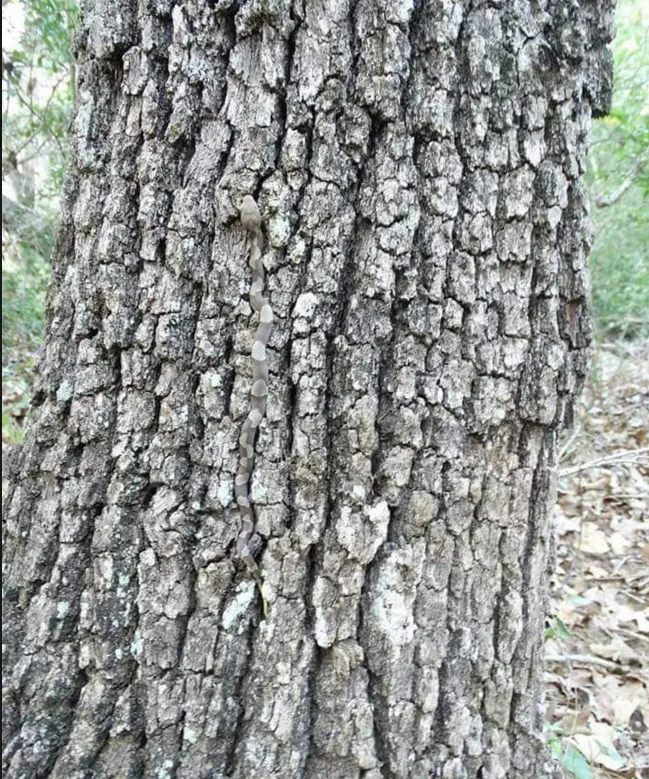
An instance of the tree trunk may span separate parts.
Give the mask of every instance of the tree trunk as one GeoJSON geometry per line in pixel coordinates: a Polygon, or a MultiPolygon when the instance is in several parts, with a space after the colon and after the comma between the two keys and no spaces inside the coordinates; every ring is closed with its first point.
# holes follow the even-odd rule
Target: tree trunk
{"type": "Polygon", "coordinates": [[[586,258],[589,240],[582,175],[591,115],[604,113],[609,97],[612,0],[468,3],[379,0],[210,2],[206,0],[86,0],[76,40],[79,83],[71,165],[47,306],[47,336],[25,439],[12,467],[5,511],[5,776],[10,777],[265,777],[325,779],[541,777],[547,769],[542,740],[542,644],[558,435],[584,378],[589,337],[586,258]],[[249,306],[248,242],[235,208],[245,193],[255,194],[263,214],[267,294],[276,318],[269,348],[270,395],[259,435],[251,493],[263,549],[259,557],[269,615],[249,574],[233,555],[240,519],[234,498],[238,440],[251,384],[250,348],[257,321],[249,306]]]}

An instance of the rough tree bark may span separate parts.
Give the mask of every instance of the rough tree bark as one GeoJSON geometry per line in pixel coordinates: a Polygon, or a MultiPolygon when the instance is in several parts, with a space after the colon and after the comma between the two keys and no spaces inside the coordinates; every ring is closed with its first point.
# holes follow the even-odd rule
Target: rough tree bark
{"type": "Polygon", "coordinates": [[[515,0],[483,2],[365,0],[220,2],[205,0],[86,0],[76,39],[79,84],[71,166],[47,306],[47,334],[26,438],[13,463],[5,512],[5,776],[10,777],[299,777],[336,779],[541,777],[546,769],[542,740],[542,643],[557,437],[585,375],[588,339],[586,198],[581,180],[591,117],[605,111],[609,98],[612,0],[515,0]],[[270,351],[271,395],[259,438],[252,493],[264,546],[260,561],[271,611],[264,621],[255,585],[230,554],[240,521],[233,498],[237,437],[247,406],[252,332],[246,237],[236,218],[236,205],[248,191],[257,195],[264,218],[268,294],[276,316],[270,351]]]}

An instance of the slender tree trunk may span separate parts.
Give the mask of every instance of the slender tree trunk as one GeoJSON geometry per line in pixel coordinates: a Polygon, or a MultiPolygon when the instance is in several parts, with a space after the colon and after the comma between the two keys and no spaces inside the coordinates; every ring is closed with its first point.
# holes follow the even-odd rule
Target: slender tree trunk
{"type": "Polygon", "coordinates": [[[591,116],[605,111],[609,97],[612,0],[474,2],[369,0],[216,2],[205,0],[86,0],[76,41],[79,81],[71,166],[48,299],[47,335],[25,441],[13,464],[5,510],[5,775],[9,777],[196,777],[532,779],[543,776],[542,643],[557,437],[585,375],[588,341],[586,200],[581,180],[591,116]],[[249,403],[251,339],[257,322],[248,305],[248,243],[235,209],[246,192],[258,197],[265,235],[266,290],[276,317],[269,348],[270,394],[257,445],[252,497],[263,548],[259,560],[270,610],[266,619],[251,575],[232,558],[240,520],[234,499],[238,436],[249,403]]]}

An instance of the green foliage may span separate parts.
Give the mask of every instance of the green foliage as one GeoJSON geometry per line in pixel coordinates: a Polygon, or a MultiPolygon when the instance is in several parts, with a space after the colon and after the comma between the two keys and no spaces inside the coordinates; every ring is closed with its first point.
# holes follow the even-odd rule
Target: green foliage
{"type": "Polygon", "coordinates": [[[22,350],[32,351],[38,348],[42,335],[43,298],[48,276],[48,267],[41,254],[35,251],[32,246],[20,242],[13,250],[5,245],[3,262],[2,307],[2,338],[3,350],[18,347],[22,350]],[[18,255],[22,264],[19,266],[11,262],[11,254],[18,255]]]}
{"type": "Polygon", "coordinates": [[[611,114],[595,123],[588,175],[594,202],[593,215],[596,231],[596,238],[590,260],[593,286],[593,298],[596,324],[601,336],[643,337],[649,334],[649,180],[649,16],[649,6],[634,0],[619,0],[617,24],[618,32],[614,46],[615,66],[614,99],[611,114]]]}
{"type": "Polygon", "coordinates": [[[551,621],[545,631],[545,639],[552,639],[554,638],[562,640],[567,640],[570,636],[570,631],[563,621],[556,615],[551,621]]]}
{"type": "Polygon", "coordinates": [[[76,22],[78,9],[76,0],[22,0],[26,11],[26,32],[24,45],[29,45],[34,51],[38,52],[38,66],[58,71],[70,64],[70,43],[76,22]]]}
{"type": "Polygon", "coordinates": [[[551,752],[556,761],[560,764],[569,777],[574,777],[574,779],[593,779],[593,774],[591,766],[587,760],[577,748],[571,744],[567,744],[556,733],[548,742],[551,752]]]}
{"type": "MultiPolygon", "coordinates": [[[[43,200],[50,198],[61,189],[64,163],[67,152],[67,136],[74,91],[74,60],[71,53],[70,44],[77,16],[77,0],[24,0],[7,4],[12,7],[16,18],[20,18],[18,11],[22,11],[23,28],[19,37],[3,48],[3,179],[12,173],[19,176],[24,174],[24,167],[35,162],[46,167],[45,174],[37,178],[43,200]]],[[[3,5],[3,15],[10,10],[3,5]]]]}
{"type": "Polygon", "coordinates": [[[77,13],[76,0],[23,0],[19,2],[3,2],[3,63],[2,100],[3,184],[2,334],[3,354],[2,369],[3,401],[2,414],[3,442],[13,442],[20,437],[21,421],[27,407],[36,351],[42,340],[44,293],[49,274],[48,260],[51,250],[67,154],[67,136],[74,93],[74,61],[69,47],[77,13]]]}

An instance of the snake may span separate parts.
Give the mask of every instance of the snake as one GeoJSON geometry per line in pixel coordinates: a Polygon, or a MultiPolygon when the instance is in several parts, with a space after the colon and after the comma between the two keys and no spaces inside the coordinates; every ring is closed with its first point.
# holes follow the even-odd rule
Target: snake
{"type": "MultiPolygon", "coordinates": [[[[242,200],[239,210],[241,226],[250,234],[249,264],[252,272],[252,281],[249,293],[249,302],[254,312],[259,314],[259,322],[251,348],[252,380],[250,391],[249,410],[241,428],[239,439],[238,460],[234,491],[240,514],[241,525],[236,544],[237,554],[255,580],[261,593],[262,581],[260,571],[251,551],[250,542],[255,530],[255,520],[250,495],[250,483],[254,467],[255,441],[259,427],[266,412],[269,382],[269,373],[266,348],[272,331],[273,313],[268,301],[263,295],[265,274],[262,261],[263,237],[259,206],[251,195],[245,195],[242,200]]],[[[267,604],[264,598],[264,612],[267,604]]]]}

